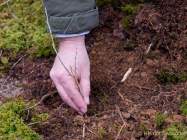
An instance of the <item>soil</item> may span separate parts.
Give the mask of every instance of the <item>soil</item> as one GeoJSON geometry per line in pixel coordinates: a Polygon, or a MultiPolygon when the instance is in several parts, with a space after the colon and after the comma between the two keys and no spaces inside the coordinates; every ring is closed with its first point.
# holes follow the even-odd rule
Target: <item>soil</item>
{"type": "Polygon", "coordinates": [[[22,84],[18,81],[14,79],[2,77],[1,79],[0,77],[0,102],[3,100],[5,100],[5,98],[14,98],[22,94],[22,90],[23,90],[21,86],[18,85],[22,84]]]}
{"type": "MultiPolygon", "coordinates": [[[[90,34],[87,38],[88,50],[91,62],[91,83],[92,87],[91,102],[86,116],[80,116],[75,112],[65,105],[57,94],[46,99],[36,108],[40,111],[49,113],[50,117],[46,123],[38,124],[33,128],[43,136],[45,140],[62,140],[69,139],[74,140],[83,139],[83,128],[85,123],[85,139],[91,140],[106,139],[113,139],[117,138],[123,140],[137,139],[146,140],[153,140],[162,139],[162,136],[146,135],[142,133],[145,126],[150,132],[160,131],[156,126],[154,121],[156,112],[162,112],[171,116],[180,114],[179,107],[182,100],[187,99],[187,82],[165,85],[160,83],[155,75],[162,69],[169,69],[175,71],[187,71],[187,0],[154,0],[150,3],[142,4],[140,9],[133,17],[133,22],[128,29],[122,29],[121,21],[123,14],[116,9],[109,6],[102,7],[100,13],[101,25],[90,34]],[[120,83],[123,76],[129,68],[132,68],[132,72],[124,83],[120,83]],[[124,123],[124,127],[118,137],[120,128],[124,123]],[[151,49],[147,55],[146,52],[151,43],[151,49]]],[[[42,96],[48,93],[52,93],[56,90],[49,77],[49,72],[53,62],[54,56],[48,58],[32,59],[26,56],[8,75],[20,81],[25,93],[21,95],[27,100],[35,99],[39,101],[42,96]]]]}

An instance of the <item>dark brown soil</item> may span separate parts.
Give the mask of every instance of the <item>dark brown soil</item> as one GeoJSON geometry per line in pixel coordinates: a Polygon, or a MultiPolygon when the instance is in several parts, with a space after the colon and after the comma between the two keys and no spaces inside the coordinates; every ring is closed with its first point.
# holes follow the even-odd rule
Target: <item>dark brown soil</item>
{"type": "MultiPolygon", "coordinates": [[[[50,117],[47,123],[41,124],[34,127],[36,131],[43,135],[45,140],[75,140],[82,139],[83,131],[83,125],[85,122],[85,139],[91,140],[106,139],[115,139],[123,123],[127,123],[118,138],[119,139],[128,140],[133,139],[152,140],[161,139],[162,136],[158,137],[153,135],[145,136],[143,133],[143,126],[152,131],[159,131],[154,122],[156,112],[163,112],[172,116],[180,113],[179,106],[182,100],[187,98],[187,82],[164,85],[159,82],[155,75],[162,69],[168,69],[176,71],[187,71],[187,0],[153,0],[152,3],[142,4],[140,9],[134,17],[134,23],[127,29],[122,29],[120,22],[123,14],[110,6],[103,7],[101,10],[101,25],[91,33],[87,39],[87,43],[89,47],[89,53],[91,61],[91,81],[92,87],[91,104],[87,113],[84,117],[80,116],[75,112],[69,108],[63,103],[58,95],[47,98],[44,103],[38,106],[38,110],[49,113],[50,117]],[[124,83],[120,83],[123,76],[130,67],[133,71],[124,83]],[[145,53],[151,43],[152,45],[150,52],[146,55],[145,53]],[[129,45],[134,47],[128,47],[129,45]]],[[[20,63],[16,67],[9,75],[21,80],[25,89],[25,93],[24,97],[28,100],[35,99],[39,100],[45,94],[54,92],[55,88],[49,77],[49,72],[53,62],[53,56],[50,58],[36,59],[26,58],[20,63]]]]}

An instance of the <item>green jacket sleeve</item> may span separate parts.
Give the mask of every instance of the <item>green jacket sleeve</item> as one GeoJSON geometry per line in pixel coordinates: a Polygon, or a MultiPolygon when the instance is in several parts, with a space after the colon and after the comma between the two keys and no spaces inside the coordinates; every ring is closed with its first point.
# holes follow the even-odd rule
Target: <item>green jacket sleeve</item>
{"type": "Polygon", "coordinates": [[[84,32],[89,31],[98,25],[99,21],[98,12],[98,10],[96,6],[95,0],[44,0],[45,8],[46,6],[47,15],[49,20],[49,24],[51,28],[53,34],[78,34],[84,32]]]}

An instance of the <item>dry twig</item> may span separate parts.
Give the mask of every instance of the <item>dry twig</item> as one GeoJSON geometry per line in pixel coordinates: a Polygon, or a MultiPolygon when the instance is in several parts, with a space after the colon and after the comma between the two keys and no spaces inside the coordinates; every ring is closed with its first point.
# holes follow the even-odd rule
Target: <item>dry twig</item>
{"type": "Polygon", "coordinates": [[[85,130],[86,126],[85,128],[85,123],[83,123],[83,129],[82,136],[83,140],[85,139],[85,130]]]}
{"type": "Polygon", "coordinates": [[[41,123],[42,122],[32,122],[34,123],[29,123],[28,126],[30,126],[41,123]]]}
{"type": "Polygon", "coordinates": [[[23,58],[27,56],[27,54],[24,55],[17,60],[13,65],[10,70],[14,69],[17,64],[20,63],[23,58]]]}
{"type": "Polygon", "coordinates": [[[130,87],[134,87],[139,89],[140,90],[147,90],[155,92],[157,92],[159,91],[153,88],[146,87],[144,86],[136,85],[132,84],[134,85],[127,85],[130,87]]]}
{"type": "Polygon", "coordinates": [[[123,123],[123,124],[119,130],[117,135],[115,139],[116,140],[118,140],[121,133],[121,132],[126,125],[126,123],[123,123]]]}
{"type": "Polygon", "coordinates": [[[0,4],[0,6],[3,6],[8,4],[11,0],[8,0],[0,4]]]}
{"type": "Polygon", "coordinates": [[[146,55],[150,52],[151,48],[153,45],[153,43],[151,43],[148,47],[148,49],[146,51],[146,55]]]}
{"type": "MultiPolygon", "coordinates": [[[[23,58],[27,56],[27,54],[26,54],[22,56],[12,65],[12,66],[9,71],[9,72],[15,68],[17,64],[21,62],[23,59],[23,58]]],[[[10,74],[3,82],[3,86],[7,81],[8,79],[9,81],[10,76],[10,74]]]]}
{"type": "Polygon", "coordinates": [[[128,78],[132,71],[132,68],[129,68],[128,70],[124,75],[121,81],[121,83],[126,82],[124,81],[128,78]]]}
{"type": "Polygon", "coordinates": [[[123,122],[123,124],[120,128],[115,139],[116,140],[118,140],[122,130],[123,130],[123,128],[127,126],[127,124],[124,119],[122,115],[122,111],[121,113],[119,106],[116,105],[116,108],[120,117],[123,122]]]}
{"type": "Polygon", "coordinates": [[[23,110],[28,110],[32,109],[37,106],[41,104],[45,99],[56,94],[57,92],[55,90],[54,92],[46,94],[43,96],[42,97],[39,102],[38,102],[32,106],[25,109],[23,110]]]}
{"type": "Polygon", "coordinates": [[[88,131],[89,132],[94,135],[97,136],[97,134],[95,133],[86,126],[85,126],[88,131]]]}
{"type": "Polygon", "coordinates": [[[125,100],[123,95],[121,93],[119,89],[118,92],[117,92],[119,96],[120,96],[123,101],[125,100]]]}
{"type": "Polygon", "coordinates": [[[126,123],[122,115],[122,111],[121,113],[119,106],[116,105],[116,108],[118,113],[120,117],[124,124],[125,123],[126,123]]]}

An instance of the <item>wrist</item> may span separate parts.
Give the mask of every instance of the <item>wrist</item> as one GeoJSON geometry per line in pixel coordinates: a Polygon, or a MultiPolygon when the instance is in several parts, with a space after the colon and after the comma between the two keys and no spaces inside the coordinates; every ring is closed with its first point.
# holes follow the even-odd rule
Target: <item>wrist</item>
{"type": "Polygon", "coordinates": [[[83,35],[81,36],[71,37],[63,38],[59,40],[59,47],[62,48],[60,47],[73,46],[85,46],[85,36],[83,35]]]}

